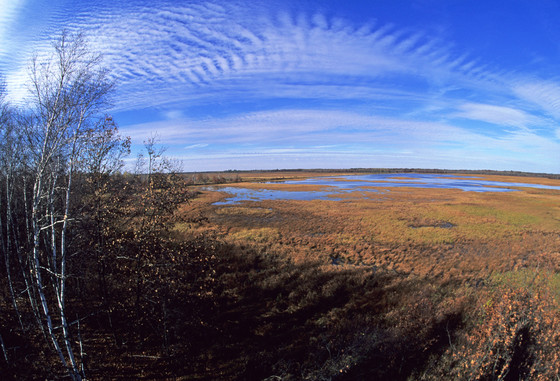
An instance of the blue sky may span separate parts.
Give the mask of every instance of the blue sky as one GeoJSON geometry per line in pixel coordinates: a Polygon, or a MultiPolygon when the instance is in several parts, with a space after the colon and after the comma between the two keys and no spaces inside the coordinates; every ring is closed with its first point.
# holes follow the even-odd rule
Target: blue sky
{"type": "Polygon", "coordinates": [[[184,171],[243,169],[390,167],[515,170],[560,173],[560,3],[556,1],[399,0],[341,1],[192,1],[100,0],[96,1],[56,0],[0,0],[0,74],[8,85],[9,98],[15,102],[24,100],[26,73],[31,54],[43,51],[62,29],[84,31],[92,49],[101,52],[118,85],[114,95],[112,112],[123,134],[130,135],[137,151],[145,140],[156,133],[161,144],[168,147],[166,154],[181,161],[184,171]]]}

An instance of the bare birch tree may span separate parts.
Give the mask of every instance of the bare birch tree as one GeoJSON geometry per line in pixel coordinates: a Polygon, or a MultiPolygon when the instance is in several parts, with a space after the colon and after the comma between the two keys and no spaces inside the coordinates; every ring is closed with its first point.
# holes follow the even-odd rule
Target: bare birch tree
{"type": "MultiPolygon", "coordinates": [[[[11,154],[9,143],[13,129],[12,116],[7,104],[4,102],[5,88],[3,84],[0,84],[0,187],[0,251],[5,263],[7,281],[13,305],[21,326],[23,327],[18,307],[13,284],[10,265],[12,241],[11,242],[12,233],[10,229],[12,198],[13,193],[10,185],[12,177],[11,164],[8,158],[11,154]]],[[[0,334],[0,344],[5,361],[9,362],[7,351],[2,337],[0,334]]]]}
{"type": "Polygon", "coordinates": [[[73,380],[82,380],[84,376],[74,352],[72,334],[66,310],[68,267],[68,258],[71,252],[68,242],[68,235],[72,227],[71,205],[75,177],[79,159],[88,148],[89,137],[99,120],[108,118],[102,113],[108,105],[107,100],[113,86],[106,70],[101,67],[101,57],[89,50],[82,36],[64,33],[53,44],[52,54],[47,57],[34,57],[30,67],[30,95],[29,103],[32,107],[31,114],[25,127],[25,133],[32,152],[30,163],[33,175],[33,188],[31,197],[29,259],[35,295],[42,314],[41,320],[50,341],[59,358],[73,380]]]}

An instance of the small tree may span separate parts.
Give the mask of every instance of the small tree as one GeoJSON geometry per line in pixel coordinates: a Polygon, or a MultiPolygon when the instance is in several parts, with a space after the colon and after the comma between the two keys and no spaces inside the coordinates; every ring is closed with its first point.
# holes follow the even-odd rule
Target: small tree
{"type": "Polygon", "coordinates": [[[29,264],[33,280],[33,294],[42,313],[41,322],[59,358],[73,380],[80,380],[83,376],[74,352],[71,333],[66,310],[69,247],[68,236],[72,227],[71,204],[76,174],[80,166],[80,159],[88,158],[87,151],[94,149],[91,137],[108,118],[102,113],[108,105],[107,99],[113,87],[107,71],[101,67],[101,56],[90,52],[82,36],[64,33],[54,42],[52,54],[45,58],[34,57],[30,67],[30,110],[25,123],[25,135],[31,155],[29,164],[33,178],[33,186],[30,202],[29,264]],[[60,324],[62,335],[55,331],[55,321],[60,324]]]}

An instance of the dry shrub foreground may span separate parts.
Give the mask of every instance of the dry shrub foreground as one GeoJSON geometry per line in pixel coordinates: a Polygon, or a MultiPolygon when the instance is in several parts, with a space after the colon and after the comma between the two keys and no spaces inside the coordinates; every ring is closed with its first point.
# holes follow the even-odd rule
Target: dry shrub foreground
{"type": "MultiPolygon", "coordinates": [[[[417,380],[450,379],[481,380],[556,379],[560,365],[556,349],[559,337],[560,250],[558,192],[528,191],[504,194],[483,194],[445,190],[392,190],[378,199],[365,199],[356,194],[347,201],[271,201],[230,206],[211,205],[224,196],[217,192],[202,191],[188,203],[178,203],[190,197],[190,189],[175,177],[155,192],[146,192],[140,180],[116,179],[103,195],[105,208],[88,214],[95,216],[73,239],[83,243],[80,255],[69,259],[72,295],[68,295],[68,316],[75,316],[76,344],[81,344],[79,362],[84,364],[85,376],[90,379],[277,380],[417,380]],[[177,201],[178,209],[168,206],[169,199],[177,201]]],[[[8,296],[0,300],[0,330],[8,359],[0,359],[2,379],[58,379],[64,375],[40,331],[19,329],[8,296]]]]}

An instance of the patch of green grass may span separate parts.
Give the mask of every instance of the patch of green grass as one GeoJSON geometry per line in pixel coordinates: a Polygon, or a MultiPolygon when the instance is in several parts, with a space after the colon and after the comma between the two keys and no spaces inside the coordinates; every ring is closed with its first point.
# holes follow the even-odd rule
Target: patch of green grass
{"type": "Polygon", "coordinates": [[[444,228],[433,226],[424,226],[416,228],[410,227],[409,228],[406,233],[406,237],[416,242],[427,244],[449,244],[454,243],[456,239],[456,235],[452,228],[444,228]]]}
{"type": "Polygon", "coordinates": [[[189,223],[185,222],[177,222],[179,223],[175,223],[172,229],[173,230],[179,232],[188,232],[191,227],[191,225],[189,223]]]}
{"type": "Polygon", "coordinates": [[[265,216],[271,214],[273,210],[257,207],[239,207],[233,206],[231,207],[227,207],[221,208],[216,210],[216,213],[220,215],[237,215],[258,216],[265,216]]]}
{"type": "Polygon", "coordinates": [[[464,212],[471,215],[484,218],[488,221],[493,221],[497,223],[503,223],[517,227],[524,227],[538,224],[541,222],[541,218],[535,215],[509,210],[500,209],[485,205],[458,205],[457,207],[461,209],[464,212]]]}
{"type": "Polygon", "coordinates": [[[256,229],[245,229],[230,235],[234,239],[242,241],[259,242],[273,242],[279,240],[280,236],[278,229],[272,228],[258,228],[256,229]]]}
{"type": "Polygon", "coordinates": [[[493,287],[507,287],[534,290],[549,290],[557,300],[560,298],[560,274],[549,270],[531,268],[521,269],[522,270],[509,271],[492,275],[490,279],[490,285],[493,287]]]}

